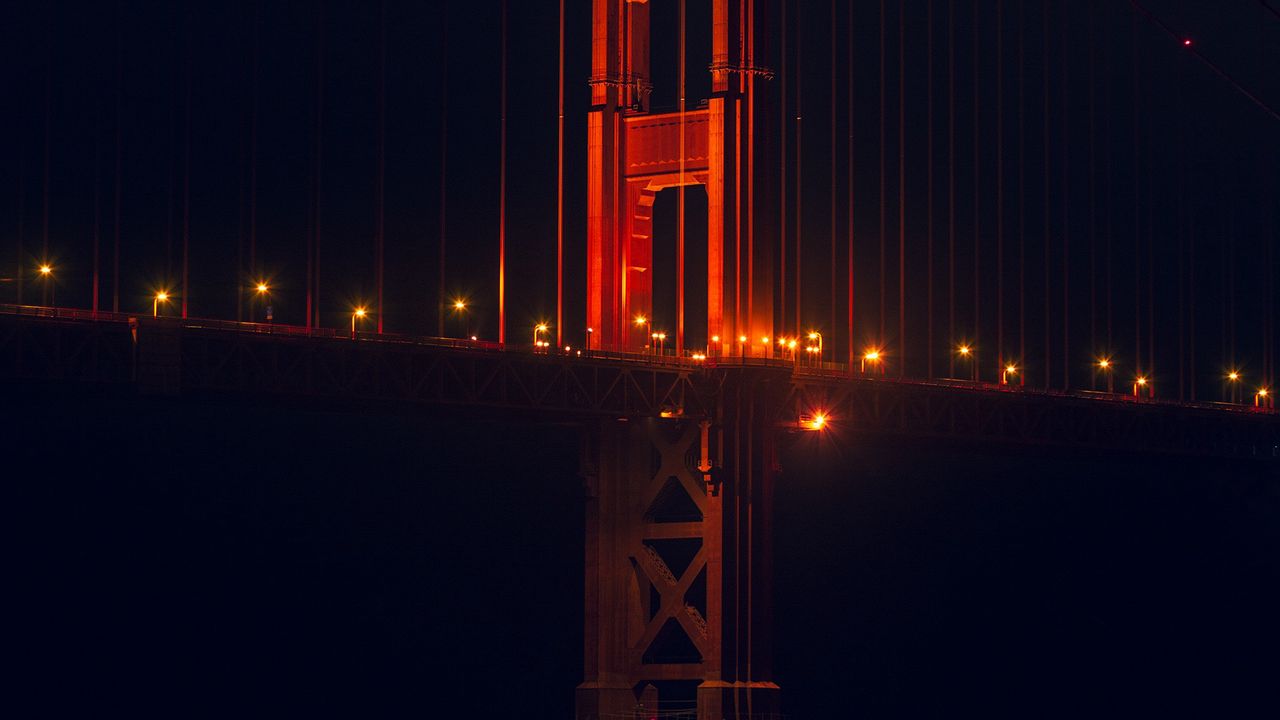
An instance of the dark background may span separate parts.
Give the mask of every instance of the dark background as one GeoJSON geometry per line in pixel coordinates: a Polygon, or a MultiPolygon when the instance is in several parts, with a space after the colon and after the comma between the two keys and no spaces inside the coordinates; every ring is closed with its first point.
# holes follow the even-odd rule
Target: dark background
{"type": "MultiPolygon", "coordinates": [[[[404,716],[457,711],[473,717],[569,717],[582,669],[582,495],[574,428],[481,420],[455,411],[256,402],[246,399],[164,401],[51,387],[6,385],[2,429],[5,447],[8,616],[6,634],[11,700],[57,715],[123,706],[140,715],[275,713],[404,716]]],[[[1280,565],[1280,498],[1274,469],[1253,461],[1231,463],[852,436],[836,427],[832,433],[788,438],[776,497],[776,674],[789,715],[804,718],[841,716],[1162,714],[1266,716],[1274,713],[1280,565]]]]}
{"type": "MultiPolygon", "coordinates": [[[[55,711],[128,707],[142,714],[275,710],[397,715],[458,708],[477,716],[567,717],[581,672],[581,502],[572,429],[487,422],[443,412],[62,394],[57,388],[4,386],[2,416],[11,611],[5,643],[21,698],[55,711]]],[[[1119,380],[1150,371],[1162,395],[1219,399],[1223,370],[1241,366],[1250,386],[1273,379],[1276,221],[1280,166],[1277,122],[1124,2],[977,3],[899,2],[877,3],[837,4],[788,2],[786,107],[780,107],[781,75],[761,88],[760,240],[804,247],[804,314],[841,348],[843,317],[828,317],[830,239],[846,237],[847,135],[853,134],[856,342],[883,342],[923,376],[931,289],[935,372],[942,375],[952,343],[967,338],[991,358],[995,307],[1004,307],[1004,346],[1041,384],[1084,386],[1093,356],[1114,354],[1119,380]],[[908,336],[897,338],[898,18],[902,25],[908,336]],[[955,290],[949,286],[949,168],[955,167],[955,290]],[[955,37],[954,164],[949,150],[951,37],[955,37]],[[788,177],[786,236],[777,233],[779,173],[788,177]],[[802,170],[796,172],[796,115],[803,115],[802,170]],[[837,160],[835,233],[831,220],[831,158],[837,160]],[[997,220],[1003,218],[1004,257],[996,271],[997,220]],[[1004,167],[1003,207],[997,207],[996,167],[1004,167]],[[830,28],[838,32],[833,97],[830,28]],[[778,164],[785,117],[789,164],[778,164]],[[851,71],[855,122],[845,113],[851,71]],[[933,137],[933,203],[926,179],[933,137]]],[[[442,117],[447,119],[447,293],[470,300],[469,330],[496,337],[499,3],[386,3],[386,46],[374,2],[48,2],[6,6],[0,25],[0,302],[16,299],[18,268],[27,276],[26,303],[41,299],[31,272],[42,258],[55,263],[58,305],[90,307],[93,235],[101,239],[104,307],[111,307],[110,250],[120,232],[120,309],[145,312],[152,293],[179,280],[184,214],[190,215],[190,314],[231,318],[249,280],[270,277],[277,320],[302,323],[306,250],[320,207],[321,324],[339,327],[373,293],[379,47],[386,48],[386,329],[435,332],[442,117]],[[257,234],[258,268],[247,267],[248,237],[257,234]]],[[[1274,476],[1253,465],[837,438],[823,448],[791,447],[778,493],[777,673],[788,711],[800,717],[939,714],[972,708],[1000,714],[1112,713],[1274,714],[1279,514],[1274,476]]],[[[552,3],[509,3],[508,118],[509,335],[517,340],[555,312],[556,9],[552,3]]],[[[1280,23],[1254,1],[1150,0],[1149,7],[1263,103],[1280,104],[1280,23]]],[[[571,0],[566,24],[566,339],[581,343],[589,4],[571,0]]],[[[674,106],[674,4],[655,3],[655,107],[674,106]]],[[[705,97],[707,3],[689,2],[689,97],[705,97]]],[[[761,2],[761,62],[782,73],[780,3],[761,2]]],[[[658,200],[656,258],[672,254],[675,202],[658,200]]],[[[673,326],[674,279],[658,267],[655,320],[673,326]]],[[[688,224],[695,241],[703,221],[693,200],[688,224]]]]}
{"type": "MultiPolygon", "coordinates": [[[[877,344],[912,376],[948,374],[952,348],[962,340],[976,346],[990,380],[1001,356],[1020,365],[1033,385],[1085,387],[1095,357],[1112,356],[1119,385],[1146,373],[1162,396],[1220,400],[1224,371],[1238,368],[1251,389],[1274,380],[1277,217],[1280,200],[1280,120],[1233,88],[1235,82],[1273,109],[1280,107],[1280,21],[1255,0],[1151,0],[1146,4],[1172,36],[1125,2],[1038,0],[835,2],[787,2],[759,1],[757,63],[777,73],[759,84],[756,242],[787,246],[788,295],[775,298],[776,335],[795,332],[795,286],[802,285],[802,325],[820,328],[837,360],[847,348],[843,274],[830,271],[846,266],[849,204],[854,216],[855,348],[877,344]],[[899,285],[899,177],[903,180],[904,286],[899,285]],[[786,225],[779,224],[780,181],[786,178],[786,225]],[[905,299],[905,337],[898,330],[899,296],[905,299]],[[1204,61],[1180,46],[1184,34],[1204,61]],[[804,271],[794,278],[798,245],[804,271]]],[[[44,288],[30,276],[44,256],[55,265],[58,304],[89,307],[94,229],[101,241],[103,307],[112,303],[111,251],[120,232],[120,309],[145,312],[157,287],[180,293],[184,217],[190,227],[190,315],[235,318],[253,280],[269,278],[277,322],[304,322],[307,246],[319,231],[320,323],[345,326],[354,305],[374,302],[380,86],[385,100],[385,330],[436,333],[441,211],[446,215],[445,297],[470,301],[465,324],[451,321],[446,330],[496,338],[501,2],[77,2],[58,0],[8,7],[0,33],[0,158],[0,299],[15,298],[18,267],[26,276],[25,302],[39,302],[44,288]]],[[[507,3],[508,334],[518,342],[556,314],[557,3],[507,3]]],[[[567,0],[565,34],[565,342],[582,344],[590,2],[567,0]]],[[[677,104],[677,2],[653,3],[653,107],[670,111],[677,104]]],[[[657,202],[654,329],[674,329],[675,198],[670,190],[657,202]]],[[[687,2],[688,104],[694,108],[708,93],[710,2],[687,2]]],[[[688,297],[706,297],[701,276],[706,194],[690,191],[688,297]]],[[[701,311],[689,311],[690,347],[702,342],[701,311]]]]}

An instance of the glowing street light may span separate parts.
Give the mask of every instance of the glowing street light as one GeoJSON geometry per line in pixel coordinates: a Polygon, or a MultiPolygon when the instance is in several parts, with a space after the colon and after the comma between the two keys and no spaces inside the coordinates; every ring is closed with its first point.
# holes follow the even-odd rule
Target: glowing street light
{"type": "Polygon", "coordinates": [[[662,355],[664,350],[664,342],[667,336],[666,336],[665,332],[656,332],[651,335],[652,339],[656,341],[656,349],[658,355],[662,355]]]}
{"type": "MultiPolygon", "coordinates": [[[[641,314],[634,317],[634,324],[637,328],[641,326],[645,327],[645,334],[646,342],[652,335],[651,320],[646,316],[641,314]]],[[[646,349],[648,346],[646,343],[646,349]]]]}
{"type": "Polygon", "coordinates": [[[1114,393],[1113,385],[1114,377],[1112,370],[1114,365],[1110,358],[1099,358],[1096,364],[1097,368],[1105,374],[1107,381],[1107,393],[1114,393]]]}
{"type": "Polygon", "coordinates": [[[351,332],[353,339],[356,335],[357,329],[357,320],[365,318],[367,315],[367,310],[363,307],[355,307],[351,316],[351,332]]]}
{"type": "Polygon", "coordinates": [[[585,350],[589,352],[591,348],[591,340],[595,330],[591,327],[586,327],[585,350]]]}
{"type": "Polygon", "coordinates": [[[814,330],[809,332],[807,337],[811,341],[817,341],[817,346],[816,351],[819,364],[822,360],[823,354],[823,339],[822,334],[818,331],[814,330]]]}
{"type": "Polygon", "coordinates": [[[1144,391],[1147,393],[1148,398],[1150,398],[1152,391],[1148,378],[1144,376],[1139,376],[1135,378],[1133,385],[1133,393],[1135,398],[1141,397],[1140,393],[1144,391]]]}
{"type": "Polygon", "coordinates": [[[56,305],[56,285],[52,284],[53,278],[53,267],[45,262],[38,267],[38,271],[44,282],[46,289],[50,291],[50,305],[56,305]]]}
{"type": "Polygon", "coordinates": [[[158,307],[160,303],[167,303],[169,299],[169,294],[164,290],[157,292],[153,299],[153,317],[158,317],[158,307]]]}
{"type": "Polygon", "coordinates": [[[820,431],[827,425],[827,416],[823,413],[820,412],[813,415],[805,424],[807,428],[812,431],[820,431]]]}
{"type": "Polygon", "coordinates": [[[1240,380],[1241,376],[1238,370],[1232,370],[1227,373],[1226,378],[1228,382],[1227,387],[1227,402],[1239,402],[1240,380]]]}
{"type": "Polygon", "coordinates": [[[1018,368],[1012,363],[1005,366],[1003,369],[1001,377],[1001,384],[1005,385],[1009,384],[1009,377],[1017,375],[1018,368]]]}
{"type": "Polygon", "coordinates": [[[453,303],[453,309],[458,312],[463,312],[466,308],[466,302],[461,299],[456,299],[453,303]]]}
{"type": "Polygon", "coordinates": [[[962,359],[971,360],[972,380],[976,382],[979,377],[979,369],[977,360],[976,349],[967,343],[963,343],[957,347],[957,353],[962,359]]]}
{"type": "Polygon", "coordinates": [[[738,340],[740,351],[740,355],[745,358],[745,349],[748,338],[744,335],[739,335],[738,340]]]}
{"type": "Polygon", "coordinates": [[[535,347],[541,347],[543,346],[540,339],[541,334],[545,333],[550,329],[546,323],[538,323],[533,330],[533,343],[535,347]]]}
{"type": "MultiPolygon", "coordinates": [[[[264,302],[269,296],[270,287],[266,281],[260,281],[254,285],[254,290],[259,298],[263,298],[264,302]]],[[[265,305],[266,322],[271,322],[272,318],[272,313],[270,305],[265,305]]],[[[254,321],[252,303],[250,305],[250,322],[254,321]]]]}
{"type": "Polygon", "coordinates": [[[872,348],[865,352],[862,358],[860,366],[860,371],[865,373],[867,363],[871,363],[881,369],[883,373],[882,356],[879,348],[872,348]]]}
{"type": "Polygon", "coordinates": [[[1269,407],[1270,403],[1269,399],[1270,395],[1269,389],[1265,387],[1260,387],[1255,394],[1255,407],[1269,407]]]}

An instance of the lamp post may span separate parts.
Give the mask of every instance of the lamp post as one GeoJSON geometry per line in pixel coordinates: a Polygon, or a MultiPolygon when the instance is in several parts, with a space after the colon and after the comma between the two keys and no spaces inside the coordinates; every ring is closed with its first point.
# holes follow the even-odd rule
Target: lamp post
{"type": "Polygon", "coordinates": [[[740,356],[745,358],[745,349],[748,339],[746,335],[741,335],[738,337],[738,341],[740,349],[740,356]]]}
{"type": "Polygon", "coordinates": [[[1016,375],[1018,368],[1012,364],[1008,364],[1003,368],[1001,376],[1001,385],[1009,385],[1009,378],[1016,375]]]}
{"type": "Polygon", "coordinates": [[[970,361],[971,365],[971,379],[976,383],[979,379],[979,368],[977,358],[976,349],[966,343],[960,345],[957,349],[958,355],[963,359],[970,361]]]}
{"type": "Polygon", "coordinates": [[[865,374],[867,363],[871,363],[875,366],[880,367],[883,372],[883,365],[881,364],[882,356],[878,349],[873,348],[865,352],[860,363],[860,371],[865,374]]]}
{"type": "Polygon", "coordinates": [[[1255,395],[1255,407],[1270,407],[1270,394],[1268,388],[1263,387],[1258,389],[1255,395]]]}
{"type": "Polygon", "coordinates": [[[722,350],[721,345],[721,339],[719,335],[711,336],[711,344],[708,348],[707,354],[712,357],[720,355],[722,350]]]}
{"type": "Polygon", "coordinates": [[[591,327],[586,327],[585,346],[585,350],[589,353],[591,349],[591,340],[595,330],[591,327]]]}
{"type": "Polygon", "coordinates": [[[645,348],[646,350],[649,346],[648,342],[652,335],[651,322],[647,316],[643,315],[637,315],[634,320],[635,327],[645,326],[645,348]]]}
{"type": "Polygon", "coordinates": [[[543,346],[540,340],[540,336],[548,331],[549,327],[546,323],[538,323],[533,330],[533,342],[535,349],[541,348],[543,346]]]}
{"type": "MultiPolygon", "coordinates": [[[[270,306],[265,304],[269,299],[269,294],[270,286],[264,281],[260,281],[255,285],[255,289],[257,296],[263,299],[264,305],[266,322],[270,323],[272,320],[272,312],[270,306]]],[[[251,303],[250,322],[254,321],[251,303]]]]}
{"type": "Polygon", "coordinates": [[[356,307],[351,316],[351,336],[354,340],[356,336],[357,330],[357,320],[366,317],[368,311],[363,307],[356,307]]]}
{"type": "Polygon", "coordinates": [[[1102,358],[1097,361],[1097,367],[1103,372],[1106,377],[1107,393],[1114,393],[1114,376],[1112,372],[1113,366],[1113,362],[1108,358],[1102,358]]]}
{"type": "Polygon", "coordinates": [[[651,335],[652,339],[656,341],[656,351],[658,355],[662,355],[663,353],[664,342],[666,338],[666,334],[663,332],[658,332],[651,335]]]}
{"type": "Polygon", "coordinates": [[[169,297],[166,291],[159,291],[153,298],[153,317],[158,317],[158,309],[159,303],[166,302],[168,301],[169,297]]]}
{"type": "Polygon", "coordinates": [[[49,305],[56,306],[56,285],[53,284],[53,267],[46,263],[40,265],[38,269],[44,283],[44,287],[47,295],[49,295],[49,305]]]}
{"type": "Polygon", "coordinates": [[[818,331],[815,330],[808,333],[808,340],[817,342],[816,351],[816,357],[819,364],[821,364],[823,357],[823,339],[822,334],[818,331]]]}
{"type": "Polygon", "coordinates": [[[1240,397],[1239,393],[1240,387],[1240,375],[1238,371],[1232,370],[1226,375],[1227,385],[1226,401],[1232,403],[1236,403],[1240,402],[1240,397]]]}
{"type": "Polygon", "coordinates": [[[1136,399],[1141,397],[1141,392],[1145,391],[1149,399],[1152,395],[1151,388],[1148,379],[1144,376],[1139,376],[1135,378],[1133,385],[1133,394],[1136,399]]]}
{"type": "Polygon", "coordinates": [[[467,333],[465,330],[465,313],[468,305],[464,299],[458,298],[453,301],[452,308],[454,313],[458,318],[458,328],[460,333],[460,337],[466,337],[467,333]]]}

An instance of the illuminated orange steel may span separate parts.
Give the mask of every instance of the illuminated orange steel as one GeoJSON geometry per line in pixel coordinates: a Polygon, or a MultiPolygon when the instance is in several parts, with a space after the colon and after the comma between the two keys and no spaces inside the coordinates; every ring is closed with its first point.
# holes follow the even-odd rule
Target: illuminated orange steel
{"type": "MultiPolygon", "coordinates": [[[[602,347],[627,344],[629,319],[638,314],[652,317],[653,267],[653,203],[662,189],[702,185],[708,198],[707,336],[768,335],[772,330],[772,245],[750,243],[753,213],[749,194],[741,192],[753,175],[752,126],[747,116],[754,86],[749,0],[712,0],[711,96],[705,104],[671,113],[650,113],[649,25],[650,3],[640,0],[593,0],[591,108],[588,118],[587,325],[597,329],[602,347]]],[[[684,303],[677,297],[677,348],[684,347],[684,303]]],[[[677,252],[677,276],[684,265],[682,245],[677,252]]]]}

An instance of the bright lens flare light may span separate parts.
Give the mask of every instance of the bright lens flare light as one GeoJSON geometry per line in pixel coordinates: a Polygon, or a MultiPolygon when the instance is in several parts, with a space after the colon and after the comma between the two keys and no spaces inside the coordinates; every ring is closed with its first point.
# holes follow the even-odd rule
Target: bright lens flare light
{"type": "Polygon", "coordinates": [[[970,346],[966,345],[961,345],[958,349],[959,354],[963,356],[968,356],[971,352],[970,346]]]}
{"type": "Polygon", "coordinates": [[[52,273],[52,266],[45,264],[39,267],[39,271],[41,275],[45,275],[46,276],[52,273]]]}
{"type": "Polygon", "coordinates": [[[1145,377],[1138,377],[1135,381],[1137,385],[1141,386],[1145,386],[1148,382],[1145,377]]]}
{"type": "Polygon", "coordinates": [[[1110,368],[1111,364],[1111,360],[1103,358],[1099,360],[1097,364],[1100,369],[1106,370],[1110,368]]]}
{"type": "Polygon", "coordinates": [[[1017,370],[1016,366],[1012,365],[1008,365],[1007,367],[1006,365],[1005,371],[1010,374],[1014,374],[1017,370]]]}
{"type": "Polygon", "coordinates": [[[877,350],[869,350],[864,354],[864,359],[870,361],[878,361],[880,358],[880,352],[877,350]]]}
{"type": "Polygon", "coordinates": [[[265,293],[269,290],[269,286],[265,282],[261,282],[256,285],[257,292],[261,293],[265,293]]]}
{"type": "Polygon", "coordinates": [[[637,315],[634,320],[634,324],[638,326],[643,325],[647,322],[647,318],[642,315],[637,315]]]}
{"type": "Polygon", "coordinates": [[[825,414],[821,413],[816,413],[808,423],[809,429],[817,431],[823,429],[827,421],[825,414]]]}
{"type": "Polygon", "coordinates": [[[158,292],[155,297],[156,301],[165,302],[169,299],[167,293],[163,292],[158,292]]]}
{"type": "Polygon", "coordinates": [[[365,308],[355,308],[354,315],[359,318],[363,318],[366,316],[367,312],[365,308]]]}
{"type": "Polygon", "coordinates": [[[466,304],[464,300],[458,299],[453,302],[453,307],[456,311],[460,311],[465,310],[466,304]]]}
{"type": "Polygon", "coordinates": [[[1229,380],[1234,381],[1238,381],[1240,376],[1238,372],[1232,371],[1227,376],[1229,380]]]}

